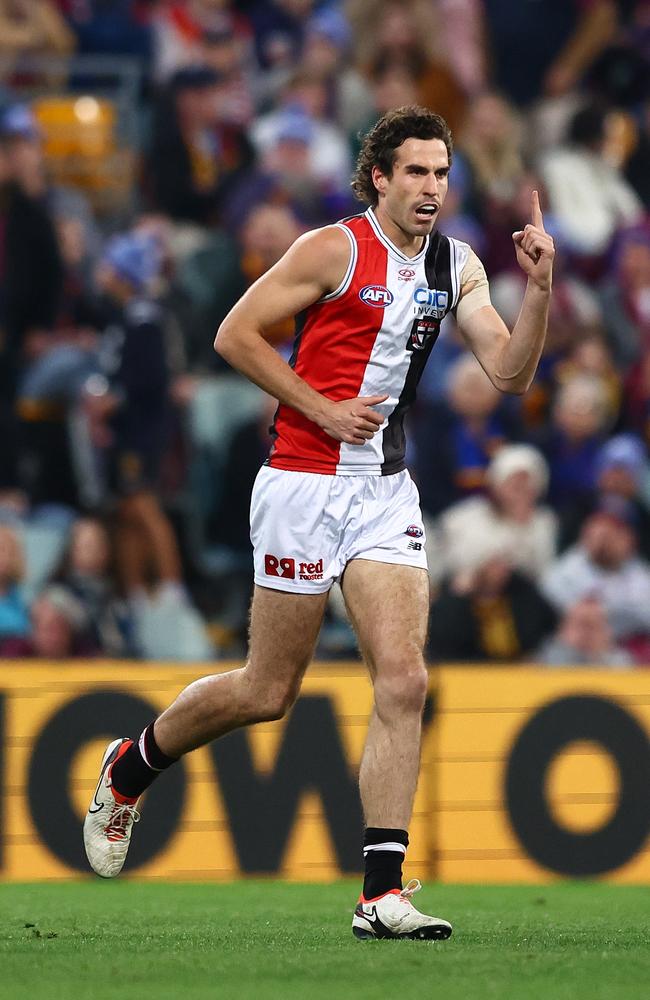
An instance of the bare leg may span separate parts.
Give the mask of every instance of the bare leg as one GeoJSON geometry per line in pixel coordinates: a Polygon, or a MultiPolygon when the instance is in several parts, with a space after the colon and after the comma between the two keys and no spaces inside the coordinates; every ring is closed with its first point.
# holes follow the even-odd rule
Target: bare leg
{"type": "Polygon", "coordinates": [[[170,523],[157,498],[152,493],[143,491],[123,499],[120,504],[120,516],[147,539],[155,569],[157,578],[162,581],[180,582],[182,578],[182,570],[177,541],[170,523]]]}
{"type": "Polygon", "coordinates": [[[427,686],[427,673],[423,658],[429,607],[429,582],[426,570],[359,559],[348,564],[343,581],[344,597],[374,684],[374,705],[360,770],[360,791],[367,827],[407,829],[411,816],[420,762],[421,721],[427,686]]]}
{"type": "Polygon", "coordinates": [[[148,579],[149,550],[148,541],[136,522],[128,517],[124,517],[120,510],[115,529],[115,540],[117,563],[120,580],[124,593],[128,595],[145,587],[148,579]]]}
{"type": "Polygon", "coordinates": [[[281,718],[297,698],[304,673],[313,655],[328,595],[291,594],[256,586],[251,609],[249,656],[244,668],[199,679],[184,689],[173,703],[156,721],[154,731],[156,741],[162,752],[171,757],[178,757],[238,727],[255,722],[281,718]]]}

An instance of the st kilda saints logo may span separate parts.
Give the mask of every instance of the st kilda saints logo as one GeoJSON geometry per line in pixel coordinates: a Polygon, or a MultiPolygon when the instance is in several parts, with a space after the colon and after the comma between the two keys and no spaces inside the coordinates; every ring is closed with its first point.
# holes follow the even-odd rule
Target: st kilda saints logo
{"type": "Polygon", "coordinates": [[[407,346],[407,351],[422,351],[433,345],[439,333],[441,321],[427,317],[422,317],[415,320],[411,329],[407,346]]]}

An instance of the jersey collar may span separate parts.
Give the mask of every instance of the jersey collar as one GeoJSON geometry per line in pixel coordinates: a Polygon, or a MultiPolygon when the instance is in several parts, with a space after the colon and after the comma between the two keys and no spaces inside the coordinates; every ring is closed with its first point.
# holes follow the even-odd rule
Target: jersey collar
{"type": "Polygon", "coordinates": [[[412,263],[420,261],[425,255],[429,245],[430,235],[426,236],[421,251],[413,257],[406,256],[387,236],[382,229],[372,208],[370,206],[365,214],[376,236],[394,258],[403,263],[412,263]]]}

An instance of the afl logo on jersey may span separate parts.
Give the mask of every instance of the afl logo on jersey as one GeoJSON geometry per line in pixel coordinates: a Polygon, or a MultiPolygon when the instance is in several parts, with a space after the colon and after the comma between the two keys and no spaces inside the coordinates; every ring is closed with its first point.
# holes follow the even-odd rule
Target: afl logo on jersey
{"type": "Polygon", "coordinates": [[[388,288],[379,284],[365,285],[359,292],[359,298],[365,303],[371,306],[376,307],[383,308],[390,305],[393,301],[393,295],[388,288]]]}

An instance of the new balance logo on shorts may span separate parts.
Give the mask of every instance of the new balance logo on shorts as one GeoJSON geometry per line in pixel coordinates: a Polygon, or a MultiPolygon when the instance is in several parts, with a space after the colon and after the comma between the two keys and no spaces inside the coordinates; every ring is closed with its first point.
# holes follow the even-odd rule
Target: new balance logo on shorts
{"type": "MultiPolygon", "coordinates": [[[[296,579],[296,561],[292,558],[279,558],[270,554],[265,554],[264,559],[265,575],[288,579],[296,579]]],[[[298,567],[298,579],[303,580],[322,580],[324,575],[323,566],[323,558],[313,562],[299,562],[298,567]]]]}

